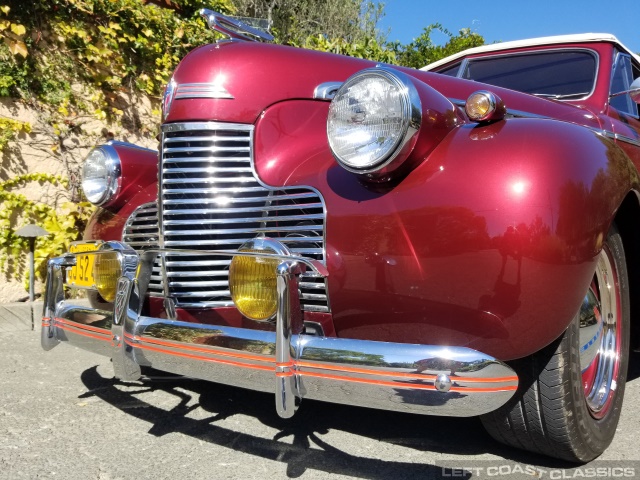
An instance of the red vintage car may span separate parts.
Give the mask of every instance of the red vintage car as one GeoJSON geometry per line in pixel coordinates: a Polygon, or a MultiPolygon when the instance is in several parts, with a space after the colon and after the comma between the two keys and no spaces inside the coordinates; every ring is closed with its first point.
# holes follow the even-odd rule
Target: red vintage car
{"type": "Polygon", "coordinates": [[[265,34],[206,10],[208,24],[231,38],[193,50],[178,67],[165,91],[159,153],[116,141],[94,148],[84,165],[83,186],[86,197],[98,207],[80,243],[49,263],[41,343],[47,351],[63,340],[112,358],[116,377],[134,381],[150,368],[275,394],[275,408],[282,417],[291,417],[303,398],[419,414],[454,416],[479,416],[492,437],[510,445],[576,462],[587,462],[602,453],[612,440],[620,415],[630,350],[638,345],[635,298],[639,298],[640,167],[640,60],[611,35],[592,34],[554,37],[474,48],[417,70],[250,40],[269,40],[265,34]],[[91,309],[65,299],[67,288],[87,288],[91,309]]]}

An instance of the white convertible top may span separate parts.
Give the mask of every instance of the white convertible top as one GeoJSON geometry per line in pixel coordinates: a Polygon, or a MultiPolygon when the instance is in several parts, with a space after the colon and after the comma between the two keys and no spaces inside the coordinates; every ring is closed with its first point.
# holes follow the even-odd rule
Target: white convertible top
{"type": "Polygon", "coordinates": [[[487,53],[526,47],[558,44],[571,43],[604,42],[614,43],[627,53],[634,57],[637,62],[640,63],[640,57],[624,46],[614,35],[601,33],[587,33],[583,34],[578,34],[541,37],[532,39],[513,41],[485,45],[468,49],[427,65],[420,69],[428,71],[469,55],[487,53]]]}

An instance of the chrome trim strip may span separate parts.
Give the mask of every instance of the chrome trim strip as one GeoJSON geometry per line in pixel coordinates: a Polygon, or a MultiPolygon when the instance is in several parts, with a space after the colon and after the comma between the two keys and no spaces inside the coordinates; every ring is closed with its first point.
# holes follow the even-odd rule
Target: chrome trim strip
{"type": "MultiPolygon", "coordinates": [[[[211,177],[205,181],[199,182],[197,183],[228,183],[247,182],[251,182],[255,180],[251,177],[245,177],[221,178],[211,177]]],[[[193,179],[183,178],[178,178],[174,179],[168,179],[162,180],[162,184],[171,185],[181,184],[188,183],[195,183],[193,179]]]]}
{"type": "MultiPolygon", "coordinates": [[[[640,139],[635,139],[624,135],[618,134],[608,130],[600,129],[584,125],[580,125],[598,134],[614,140],[618,140],[624,142],[637,146],[640,146],[640,139]]],[[[511,109],[507,109],[507,117],[512,118],[528,118],[553,120],[553,117],[550,117],[536,114],[529,112],[511,109]]],[[[453,98],[449,98],[449,101],[455,105],[463,108],[466,102],[463,100],[453,98]]]]}
{"type": "MultiPolygon", "coordinates": [[[[262,222],[277,222],[292,221],[301,219],[303,220],[322,219],[324,215],[318,214],[316,215],[292,216],[270,217],[262,222]]],[[[212,224],[224,224],[247,223],[247,219],[232,219],[216,218],[212,219],[203,220],[199,223],[205,225],[212,224]]],[[[194,221],[182,220],[166,220],[162,223],[166,225],[174,225],[187,224],[192,225],[194,221]]],[[[257,211],[270,211],[273,209],[261,209],[257,211]]],[[[181,215],[185,213],[178,211],[177,215],[181,215]]],[[[169,214],[165,214],[165,216],[169,216],[169,214]]],[[[171,215],[175,214],[172,211],[171,215]]]]}
{"type": "MultiPolygon", "coordinates": [[[[169,147],[164,149],[166,153],[183,152],[217,152],[221,151],[242,152],[248,152],[250,151],[248,147],[195,147],[179,148],[181,147],[173,148],[169,147]]],[[[226,138],[225,141],[229,141],[226,138]]]]}
{"type": "MultiPolygon", "coordinates": [[[[525,118],[548,119],[553,119],[550,117],[520,110],[511,109],[507,109],[506,117],[511,118],[525,118]]],[[[464,109],[466,104],[465,100],[454,98],[447,98],[453,104],[464,109]]]]}
{"type": "Polygon", "coordinates": [[[161,127],[161,131],[166,133],[185,132],[196,130],[212,130],[223,129],[228,130],[251,131],[253,130],[253,125],[237,123],[227,123],[210,121],[208,122],[188,122],[163,124],[161,127]]]}
{"type": "MultiPolygon", "coordinates": [[[[195,204],[199,205],[203,204],[218,203],[215,199],[208,199],[204,198],[200,199],[196,198],[197,199],[168,199],[164,200],[164,204],[195,204]]],[[[267,197],[234,197],[228,199],[228,203],[243,203],[266,202],[272,199],[272,195],[267,197]]],[[[291,199],[316,198],[316,195],[311,193],[300,193],[298,194],[289,194],[286,198],[291,199]]],[[[218,192],[221,190],[219,189],[212,190],[211,193],[218,192]]],[[[262,188],[258,188],[254,191],[262,191],[262,188]]],[[[189,193],[193,193],[190,190],[189,193]]]]}
{"type": "MultiPolygon", "coordinates": [[[[116,376],[127,381],[140,378],[140,366],[150,366],[168,372],[274,393],[277,413],[286,418],[292,415],[299,400],[304,398],[411,413],[456,416],[480,415],[496,409],[508,401],[517,390],[518,378],[511,368],[492,357],[465,347],[405,344],[335,338],[303,334],[297,285],[298,271],[290,256],[273,254],[268,256],[284,259],[278,268],[278,302],[275,332],[200,324],[141,316],[142,303],[157,251],[138,254],[122,243],[109,241],[100,253],[118,252],[124,275],[119,280],[115,314],[109,314],[103,328],[91,325],[91,316],[103,312],[67,304],[64,295],[62,267],[73,265],[75,255],[67,255],[50,261],[42,339],[43,348],[50,349],[62,340],[82,346],[111,356],[116,376]],[[65,330],[74,329],[87,335],[65,336],[65,330]]],[[[255,252],[228,252],[233,254],[255,256],[255,252]]],[[[308,263],[317,265],[317,261],[303,259],[308,263]]]]}
{"type": "MultiPolygon", "coordinates": [[[[158,245],[162,250],[165,246],[164,229],[162,220],[164,212],[162,197],[162,184],[164,160],[165,155],[163,147],[165,143],[166,132],[171,132],[178,128],[178,124],[162,124],[160,132],[160,148],[159,153],[158,176],[157,208],[158,226],[158,245]]],[[[160,254],[160,272],[162,279],[160,284],[162,288],[162,298],[164,299],[165,309],[169,318],[174,320],[178,317],[175,314],[175,308],[171,308],[173,300],[170,296],[167,271],[167,260],[165,254],[160,254]]]]}
{"type": "Polygon", "coordinates": [[[598,132],[609,138],[619,141],[631,144],[636,146],[640,146],[640,139],[636,139],[626,136],[605,130],[603,130],[598,132]]]}
{"type": "Polygon", "coordinates": [[[220,99],[234,99],[234,96],[229,93],[222,85],[214,83],[186,83],[182,84],[178,84],[173,98],[174,100],[185,99],[207,98],[220,99]]]}
{"type": "Polygon", "coordinates": [[[119,146],[141,150],[151,152],[156,154],[159,152],[156,150],[152,149],[140,146],[140,145],[135,144],[127,142],[114,140],[109,140],[111,141],[106,142],[106,145],[119,146]]]}
{"type": "Polygon", "coordinates": [[[155,254],[178,254],[194,256],[221,256],[225,257],[244,256],[248,256],[264,258],[274,258],[282,260],[288,260],[306,265],[312,272],[323,277],[328,277],[329,273],[325,265],[320,261],[296,255],[284,255],[272,253],[256,252],[240,252],[236,250],[200,250],[178,249],[150,249],[138,253],[145,263],[155,254]]]}

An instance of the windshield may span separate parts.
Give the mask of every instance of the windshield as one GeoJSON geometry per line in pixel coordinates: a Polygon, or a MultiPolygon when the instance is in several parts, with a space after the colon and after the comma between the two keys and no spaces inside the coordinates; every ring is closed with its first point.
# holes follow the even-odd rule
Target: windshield
{"type": "Polygon", "coordinates": [[[554,98],[579,98],[588,96],[594,88],[597,63],[596,56],[591,52],[583,50],[578,51],[566,50],[556,51],[539,52],[470,59],[463,66],[463,70],[457,74],[463,78],[536,95],[554,98]]]}

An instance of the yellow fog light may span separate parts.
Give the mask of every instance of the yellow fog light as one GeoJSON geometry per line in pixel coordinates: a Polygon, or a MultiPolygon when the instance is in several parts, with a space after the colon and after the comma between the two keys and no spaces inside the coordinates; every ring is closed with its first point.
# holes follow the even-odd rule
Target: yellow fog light
{"type": "Polygon", "coordinates": [[[95,285],[99,293],[106,302],[114,302],[116,293],[116,288],[118,280],[122,274],[120,264],[117,253],[105,253],[107,254],[95,255],[93,270],[95,281],[95,285]]]}
{"type": "MultiPolygon", "coordinates": [[[[231,298],[241,314],[252,320],[263,321],[269,320],[276,314],[277,304],[277,278],[276,269],[283,259],[270,257],[238,256],[234,257],[231,263],[229,273],[229,283],[231,298]]],[[[240,247],[239,252],[248,252],[289,255],[288,251],[281,243],[268,239],[259,238],[250,241],[240,247]]]]}
{"type": "Polygon", "coordinates": [[[465,104],[465,111],[471,120],[476,121],[501,120],[507,112],[503,102],[497,95],[492,92],[482,90],[473,93],[468,98],[465,104]]]}

